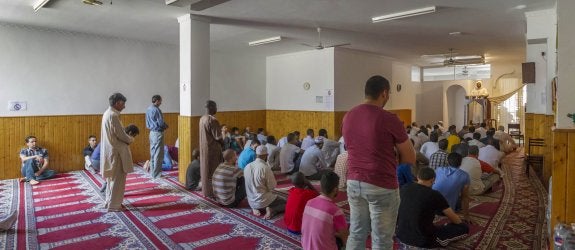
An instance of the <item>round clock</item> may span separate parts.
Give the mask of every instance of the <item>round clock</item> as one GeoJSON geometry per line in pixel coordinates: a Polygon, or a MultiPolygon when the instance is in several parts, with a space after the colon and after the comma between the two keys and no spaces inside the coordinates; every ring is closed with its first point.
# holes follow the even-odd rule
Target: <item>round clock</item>
{"type": "Polygon", "coordinates": [[[305,82],[303,85],[304,90],[309,90],[311,86],[309,82],[305,82]]]}

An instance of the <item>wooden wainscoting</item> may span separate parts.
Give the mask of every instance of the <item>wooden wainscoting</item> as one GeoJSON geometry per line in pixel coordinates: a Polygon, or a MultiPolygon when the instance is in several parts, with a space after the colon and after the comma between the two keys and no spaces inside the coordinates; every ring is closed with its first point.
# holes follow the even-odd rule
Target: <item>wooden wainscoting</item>
{"type": "Polygon", "coordinates": [[[187,166],[192,162],[191,153],[194,148],[198,148],[199,144],[199,116],[189,117],[191,116],[178,116],[178,125],[179,147],[179,157],[178,161],[179,169],[179,180],[181,183],[185,183],[187,166]]]}
{"type": "Polygon", "coordinates": [[[544,154],[544,164],[541,175],[541,180],[545,187],[547,187],[549,178],[552,172],[553,156],[553,152],[554,138],[552,128],[555,122],[554,115],[526,113],[525,116],[525,129],[524,133],[525,137],[525,153],[527,153],[529,148],[529,138],[543,138],[547,146],[543,148],[533,148],[534,154],[544,154]]]}
{"type": "Polygon", "coordinates": [[[554,138],[552,146],[553,153],[552,170],[552,201],[551,228],[553,228],[557,222],[561,222],[569,224],[575,222],[575,137],[575,129],[557,129],[552,132],[554,138]]]}
{"type": "MultiPolygon", "coordinates": [[[[50,168],[60,172],[65,172],[83,169],[84,162],[81,150],[87,145],[87,136],[94,135],[100,138],[101,115],[67,115],[65,116],[42,116],[20,117],[0,117],[0,141],[4,144],[0,149],[0,179],[16,178],[21,176],[20,169],[21,163],[18,155],[20,150],[25,147],[24,138],[29,135],[35,135],[38,139],[38,145],[49,150],[50,168]]],[[[148,131],[145,127],[145,114],[122,114],[121,118],[124,126],[134,122],[140,129],[140,134],[131,146],[134,162],[144,161],[149,158],[149,146],[148,131]]],[[[164,117],[170,128],[166,131],[165,140],[166,144],[174,144],[178,131],[177,114],[165,113],[164,117]]]]}
{"type": "Polygon", "coordinates": [[[257,133],[257,128],[262,128],[266,129],[266,110],[253,110],[251,111],[231,111],[217,112],[216,116],[220,124],[227,124],[229,131],[233,127],[238,127],[242,132],[248,125],[253,133],[257,133]]]}
{"type": "Polygon", "coordinates": [[[315,134],[317,135],[319,129],[323,128],[327,130],[328,136],[333,139],[335,134],[335,117],[334,112],[314,111],[283,110],[282,110],[266,110],[266,127],[269,135],[274,135],[278,140],[287,135],[287,133],[297,130],[301,133],[300,138],[305,137],[306,130],[310,128],[314,129],[315,134]]]}

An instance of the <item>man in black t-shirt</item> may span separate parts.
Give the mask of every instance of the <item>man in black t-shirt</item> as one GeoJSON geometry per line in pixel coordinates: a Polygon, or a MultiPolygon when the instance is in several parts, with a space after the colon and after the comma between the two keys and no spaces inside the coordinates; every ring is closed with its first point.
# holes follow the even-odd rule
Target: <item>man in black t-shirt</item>
{"type": "Polygon", "coordinates": [[[461,219],[449,206],[445,198],[437,191],[431,188],[435,180],[435,173],[433,169],[427,167],[420,170],[417,177],[418,182],[409,184],[401,188],[400,193],[401,200],[399,208],[397,233],[397,236],[401,242],[408,245],[417,247],[432,248],[442,246],[446,246],[451,242],[462,238],[466,236],[469,230],[468,226],[461,219]],[[441,226],[433,225],[434,215],[442,213],[447,216],[451,222],[441,226]]]}

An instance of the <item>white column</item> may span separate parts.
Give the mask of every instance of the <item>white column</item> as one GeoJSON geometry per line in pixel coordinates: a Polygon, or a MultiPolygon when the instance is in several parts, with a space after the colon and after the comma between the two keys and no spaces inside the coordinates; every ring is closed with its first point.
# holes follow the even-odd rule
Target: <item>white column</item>
{"type": "Polygon", "coordinates": [[[551,87],[551,82],[556,74],[556,22],[557,18],[556,13],[556,8],[542,10],[525,13],[527,24],[527,30],[526,37],[527,41],[526,52],[526,62],[535,62],[536,76],[536,84],[527,84],[527,104],[526,112],[540,114],[552,114],[551,87]]]}
{"type": "Polygon", "coordinates": [[[206,100],[210,99],[210,26],[208,21],[203,18],[194,16],[190,14],[187,14],[178,18],[180,30],[180,116],[202,116],[205,112],[204,107],[206,100]]]}
{"type": "Polygon", "coordinates": [[[575,95],[575,45],[572,40],[575,39],[575,29],[573,29],[573,24],[575,21],[575,17],[572,12],[575,8],[575,1],[571,0],[557,0],[558,42],[558,89],[557,98],[558,102],[557,109],[557,115],[556,119],[558,128],[575,128],[575,125],[572,119],[567,117],[567,114],[575,113],[575,103],[574,99],[575,95]]]}

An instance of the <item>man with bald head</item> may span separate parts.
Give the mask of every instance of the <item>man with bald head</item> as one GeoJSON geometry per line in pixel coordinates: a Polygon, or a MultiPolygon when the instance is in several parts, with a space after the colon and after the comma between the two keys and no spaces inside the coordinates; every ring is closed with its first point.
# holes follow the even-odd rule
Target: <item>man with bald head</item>
{"type": "Polygon", "coordinates": [[[223,139],[219,122],[214,116],[217,112],[217,103],[209,99],[206,103],[206,114],[201,117],[199,123],[200,167],[201,180],[202,190],[204,197],[214,198],[212,187],[212,177],[217,167],[222,161],[222,153],[223,139]]]}
{"type": "Polygon", "coordinates": [[[214,173],[212,181],[214,193],[217,202],[226,207],[231,208],[237,207],[237,205],[246,197],[245,180],[244,182],[243,172],[238,168],[237,163],[238,158],[234,150],[228,149],[223,152],[224,162],[218,166],[214,173]]]}

